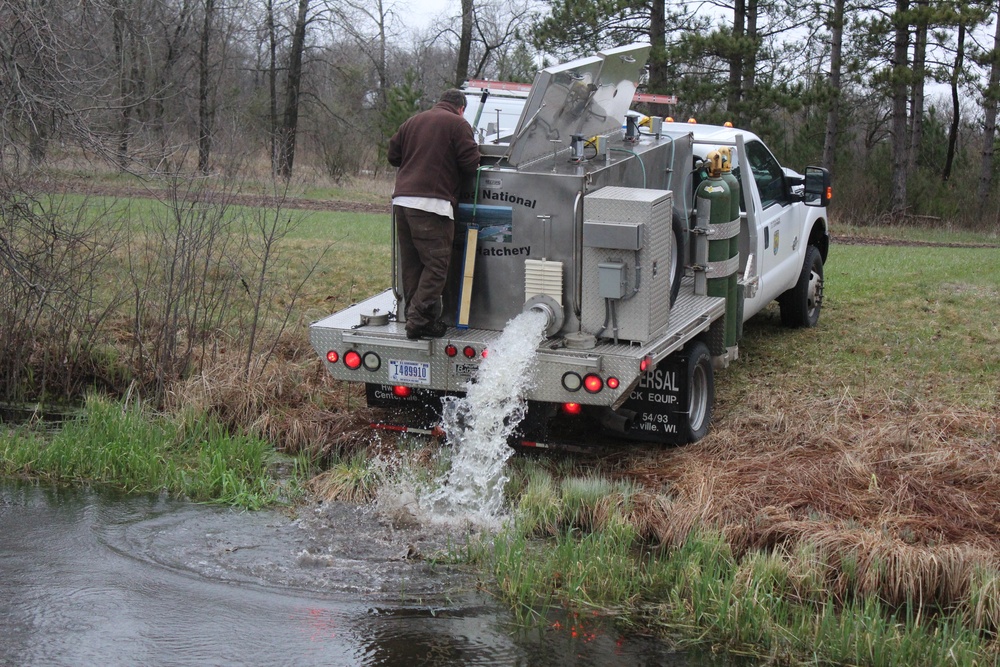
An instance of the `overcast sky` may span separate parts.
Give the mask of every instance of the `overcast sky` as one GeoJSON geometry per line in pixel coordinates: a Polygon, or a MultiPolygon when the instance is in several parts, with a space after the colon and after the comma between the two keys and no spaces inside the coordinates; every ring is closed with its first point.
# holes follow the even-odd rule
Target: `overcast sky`
{"type": "Polygon", "coordinates": [[[404,11],[403,19],[406,24],[421,28],[428,26],[441,14],[459,13],[459,0],[420,0],[409,5],[401,3],[396,6],[404,11]]]}

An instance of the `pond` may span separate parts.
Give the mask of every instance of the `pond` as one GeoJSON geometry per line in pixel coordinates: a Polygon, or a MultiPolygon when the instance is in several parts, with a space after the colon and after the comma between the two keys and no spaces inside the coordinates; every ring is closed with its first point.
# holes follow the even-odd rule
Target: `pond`
{"type": "Polygon", "coordinates": [[[0,665],[487,665],[619,665],[718,666],[735,664],[718,656],[679,653],[650,638],[621,636],[609,622],[596,618],[555,618],[539,630],[518,629],[508,611],[477,589],[474,573],[458,567],[434,566],[422,558],[456,538],[414,525],[394,525],[366,507],[334,503],[299,510],[297,518],[270,511],[251,513],[154,497],[129,497],[104,492],[72,491],[0,481],[0,665]]]}

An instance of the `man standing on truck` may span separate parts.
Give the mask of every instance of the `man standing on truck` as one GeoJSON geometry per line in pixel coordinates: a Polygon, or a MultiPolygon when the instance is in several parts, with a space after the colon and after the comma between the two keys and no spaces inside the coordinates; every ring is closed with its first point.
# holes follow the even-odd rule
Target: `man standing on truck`
{"type": "Polygon", "coordinates": [[[473,172],[479,166],[480,154],[471,125],[463,117],[467,99],[461,90],[451,89],[444,92],[435,106],[406,120],[388,142],[388,162],[398,168],[392,202],[399,246],[407,339],[444,336],[447,325],[437,319],[437,307],[447,279],[454,237],[454,213],[463,172],[473,172]]]}

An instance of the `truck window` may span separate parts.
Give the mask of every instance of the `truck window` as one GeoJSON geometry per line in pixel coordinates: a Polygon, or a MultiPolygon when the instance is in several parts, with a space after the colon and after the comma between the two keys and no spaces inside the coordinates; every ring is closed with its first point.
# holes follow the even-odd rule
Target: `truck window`
{"type": "Polygon", "coordinates": [[[751,141],[746,146],[747,156],[750,167],[760,195],[762,207],[766,209],[773,204],[787,201],[784,179],[784,173],[780,165],[765,146],[760,141],[751,141]]]}

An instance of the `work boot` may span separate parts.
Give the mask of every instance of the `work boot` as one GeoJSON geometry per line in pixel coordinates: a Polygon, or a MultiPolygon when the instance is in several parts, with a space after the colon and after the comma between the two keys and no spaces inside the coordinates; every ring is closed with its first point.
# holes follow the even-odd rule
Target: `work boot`
{"type": "Polygon", "coordinates": [[[441,338],[446,332],[447,326],[444,322],[438,321],[434,321],[423,327],[419,327],[415,329],[406,331],[406,337],[411,340],[421,338],[441,338]]]}
{"type": "Polygon", "coordinates": [[[448,326],[443,322],[438,320],[431,323],[424,328],[423,336],[430,338],[439,338],[444,336],[448,326]]]}

